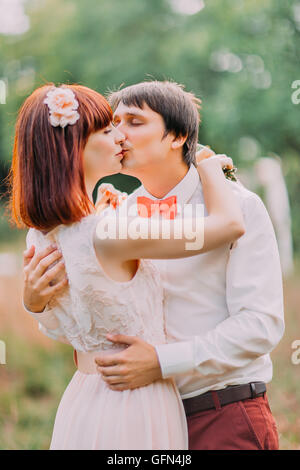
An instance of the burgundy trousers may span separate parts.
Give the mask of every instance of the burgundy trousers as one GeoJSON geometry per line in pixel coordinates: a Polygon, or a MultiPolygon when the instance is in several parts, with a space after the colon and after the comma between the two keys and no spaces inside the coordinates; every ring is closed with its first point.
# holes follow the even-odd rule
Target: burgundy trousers
{"type": "Polygon", "coordinates": [[[278,450],[279,446],[278,435],[276,423],[270,409],[266,393],[262,396],[257,398],[240,401],[221,407],[219,405],[218,398],[215,392],[211,392],[214,394],[215,409],[199,412],[187,417],[189,438],[189,450],[278,450]]]}

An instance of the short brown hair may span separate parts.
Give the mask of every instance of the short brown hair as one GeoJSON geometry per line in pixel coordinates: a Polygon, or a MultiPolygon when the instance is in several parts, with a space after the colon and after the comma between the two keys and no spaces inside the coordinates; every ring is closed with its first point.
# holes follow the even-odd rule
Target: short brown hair
{"type": "Polygon", "coordinates": [[[114,111],[121,101],[127,106],[136,106],[142,109],[144,102],[154,111],[161,115],[164,121],[166,131],[164,137],[171,132],[177,136],[188,136],[183,148],[183,158],[188,166],[195,162],[196,147],[198,139],[198,130],[200,122],[200,116],[199,112],[201,101],[193,93],[184,91],[184,86],[171,81],[155,81],[143,82],[113,92],[108,95],[108,100],[114,111]]]}
{"type": "Polygon", "coordinates": [[[49,84],[36,89],[25,101],[19,112],[16,127],[12,165],[9,176],[10,188],[10,208],[13,222],[20,228],[33,227],[39,230],[50,230],[60,224],[68,224],[79,221],[83,217],[92,212],[93,204],[89,199],[85,187],[83,167],[83,151],[89,135],[107,126],[112,120],[112,110],[105,98],[95,91],[80,85],[61,85],[73,91],[79,104],[78,111],[81,118],[73,125],[68,125],[64,128],[51,126],[49,119],[49,108],[44,102],[47,93],[55,85],[49,84]]]}

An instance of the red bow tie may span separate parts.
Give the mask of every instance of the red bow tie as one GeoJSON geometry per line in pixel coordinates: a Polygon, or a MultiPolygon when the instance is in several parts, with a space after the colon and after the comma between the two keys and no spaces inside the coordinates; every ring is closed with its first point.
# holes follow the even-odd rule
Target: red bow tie
{"type": "Polygon", "coordinates": [[[177,213],[177,196],[172,196],[162,200],[153,200],[149,198],[145,197],[137,197],[137,203],[138,213],[140,217],[150,218],[154,213],[160,212],[158,213],[162,214],[166,218],[170,219],[174,219],[177,213]]]}

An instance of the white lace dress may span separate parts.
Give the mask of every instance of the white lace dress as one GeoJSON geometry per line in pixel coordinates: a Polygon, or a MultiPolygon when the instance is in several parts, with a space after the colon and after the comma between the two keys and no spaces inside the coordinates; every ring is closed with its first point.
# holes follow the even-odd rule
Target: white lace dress
{"type": "MultiPolygon", "coordinates": [[[[93,247],[93,234],[100,216],[92,214],[69,226],[61,225],[45,235],[34,229],[29,230],[27,236],[27,247],[35,244],[37,251],[54,242],[59,246],[62,252],[70,285],[60,296],[50,302],[44,312],[36,316],[41,331],[55,340],[63,336],[77,351],[88,352],[104,351],[117,352],[121,347],[110,342],[105,338],[107,333],[137,336],[154,345],[166,342],[163,311],[163,291],[158,270],[150,260],[141,260],[137,272],[132,280],[125,282],[114,281],[107,276],[98,261],[93,247]]],[[[123,391],[111,391],[96,370],[92,373],[83,373],[77,370],[64,392],[57,411],[50,449],[188,449],[188,442],[186,418],[180,396],[173,379],[159,380],[145,387],[123,391]]]]}

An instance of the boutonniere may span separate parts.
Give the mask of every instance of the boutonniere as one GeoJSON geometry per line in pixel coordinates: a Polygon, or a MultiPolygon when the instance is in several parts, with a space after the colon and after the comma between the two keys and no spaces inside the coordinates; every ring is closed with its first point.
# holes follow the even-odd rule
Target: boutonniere
{"type": "Polygon", "coordinates": [[[235,167],[231,168],[233,169],[223,168],[223,172],[224,172],[226,178],[232,181],[237,182],[236,174],[237,168],[235,167]]]}

